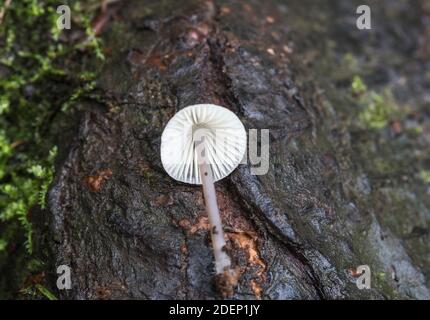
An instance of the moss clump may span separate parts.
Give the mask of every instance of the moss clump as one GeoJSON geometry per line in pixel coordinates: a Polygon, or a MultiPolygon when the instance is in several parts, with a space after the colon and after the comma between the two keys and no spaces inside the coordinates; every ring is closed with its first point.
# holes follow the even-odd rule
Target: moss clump
{"type": "Polygon", "coordinates": [[[364,83],[360,76],[354,76],[351,86],[353,93],[358,96],[365,94],[367,91],[367,87],[364,83]]]}
{"type": "Polygon", "coordinates": [[[381,129],[387,126],[391,121],[395,120],[399,113],[399,109],[390,91],[386,91],[381,94],[377,93],[374,91],[369,90],[361,78],[357,76],[355,76],[352,81],[351,85],[351,89],[354,96],[357,97],[360,108],[361,108],[358,114],[358,118],[361,125],[367,129],[381,129]]]}
{"type": "Polygon", "coordinates": [[[387,103],[383,96],[379,95],[375,93],[371,93],[366,99],[366,105],[359,115],[359,119],[361,123],[369,128],[374,129],[381,129],[387,126],[389,122],[394,110],[391,105],[387,103]]]}
{"type": "Polygon", "coordinates": [[[424,183],[429,184],[430,184],[430,170],[421,170],[419,173],[419,177],[424,183]]]}
{"type": "Polygon", "coordinates": [[[59,114],[67,112],[76,102],[85,97],[94,89],[97,66],[94,62],[103,58],[99,40],[94,36],[90,23],[94,10],[95,1],[82,2],[78,1],[67,1],[63,4],[69,4],[72,12],[72,30],[59,30],[57,26],[58,15],[56,9],[59,3],[51,0],[22,0],[10,2],[7,6],[0,4],[3,12],[3,19],[0,25],[0,271],[4,276],[0,283],[0,298],[9,298],[15,296],[20,288],[23,294],[30,293],[52,298],[40,282],[31,282],[23,287],[24,279],[32,276],[43,268],[43,263],[34,268],[33,237],[33,229],[30,217],[30,209],[39,206],[38,213],[45,208],[45,196],[49,185],[53,177],[53,167],[56,151],[53,128],[59,114]]]}

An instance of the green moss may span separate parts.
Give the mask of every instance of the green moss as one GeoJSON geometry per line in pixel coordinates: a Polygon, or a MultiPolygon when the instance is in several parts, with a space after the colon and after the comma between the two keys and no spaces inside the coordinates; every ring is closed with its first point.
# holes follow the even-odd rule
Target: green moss
{"type": "Polygon", "coordinates": [[[382,96],[374,93],[372,93],[367,100],[367,104],[363,110],[359,113],[359,119],[361,123],[369,128],[375,129],[379,129],[383,128],[388,124],[392,111],[390,107],[386,102],[382,96]]]}
{"type": "Polygon", "coordinates": [[[354,76],[351,86],[354,94],[359,95],[365,94],[367,90],[367,86],[364,83],[360,76],[354,76]]]}
{"type": "Polygon", "coordinates": [[[429,184],[430,184],[430,170],[421,170],[419,173],[419,177],[424,183],[429,184]]]}
{"type": "MultiPolygon", "coordinates": [[[[39,270],[28,263],[34,259],[33,246],[33,227],[29,217],[30,209],[38,206],[40,211],[44,209],[46,194],[54,174],[54,161],[56,153],[55,140],[56,133],[50,131],[59,114],[68,112],[80,99],[87,98],[94,89],[98,65],[93,61],[102,61],[103,55],[100,40],[96,38],[90,26],[96,1],[64,1],[72,7],[72,21],[73,31],[83,35],[77,40],[69,40],[67,32],[59,30],[56,25],[58,17],[56,10],[59,2],[51,0],[22,0],[12,2],[6,9],[3,22],[0,26],[0,272],[14,279],[15,283],[8,281],[0,281],[0,298],[9,298],[21,286],[24,278],[39,270]]],[[[42,284],[32,284],[32,293],[49,299],[53,297],[42,284]]],[[[25,287],[20,293],[27,292],[25,287]]]]}
{"type": "Polygon", "coordinates": [[[42,285],[40,284],[35,284],[22,289],[20,291],[21,294],[27,296],[34,298],[36,298],[42,296],[49,300],[57,300],[57,297],[48,289],[42,285]]]}
{"type": "Polygon", "coordinates": [[[351,86],[352,93],[356,96],[359,104],[361,108],[358,114],[359,120],[362,126],[368,129],[381,129],[385,127],[398,116],[399,108],[395,102],[390,91],[386,91],[381,94],[371,90],[368,90],[367,86],[359,76],[355,76],[352,81],[351,86]]]}

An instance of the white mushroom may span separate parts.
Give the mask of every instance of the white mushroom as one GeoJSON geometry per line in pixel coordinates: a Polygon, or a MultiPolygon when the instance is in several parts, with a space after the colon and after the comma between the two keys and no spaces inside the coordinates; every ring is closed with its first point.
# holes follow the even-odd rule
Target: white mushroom
{"type": "Polygon", "coordinates": [[[164,169],[173,179],[190,184],[202,184],[207,214],[211,225],[211,235],[215,260],[215,270],[222,287],[227,291],[232,292],[231,286],[236,284],[237,278],[231,268],[231,260],[225,250],[226,244],[215,193],[214,183],[230,174],[239,164],[243,158],[246,148],[246,131],[238,117],[231,111],[223,107],[211,104],[199,104],[184,108],[174,115],[165,128],[161,138],[161,158],[164,169]]]}

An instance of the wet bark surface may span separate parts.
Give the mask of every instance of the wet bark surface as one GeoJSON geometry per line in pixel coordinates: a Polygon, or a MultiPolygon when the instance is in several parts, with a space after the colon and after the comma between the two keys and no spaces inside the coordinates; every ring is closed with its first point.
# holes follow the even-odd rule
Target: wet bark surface
{"type": "MultiPolygon", "coordinates": [[[[231,256],[241,275],[234,298],[251,299],[429,298],[429,249],[428,232],[430,213],[427,187],[414,178],[421,165],[428,165],[428,132],[419,138],[392,134],[392,127],[388,126],[376,133],[355,129],[347,119],[357,105],[349,91],[352,75],[362,74],[373,88],[397,88],[399,77],[407,80],[396,99],[420,112],[428,106],[429,72],[424,38],[430,28],[424,24],[425,2],[379,1],[372,4],[374,30],[360,32],[355,26],[357,2],[352,1],[320,2],[292,1],[219,1],[129,1],[117,4],[120,8],[102,33],[108,58],[99,82],[100,101],[79,107],[60,148],[55,180],[50,190],[45,246],[53,269],[64,263],[72,269],[72,290],[58,292],[61,298],[111,299],[122,298],[162,299],[219,299],[213,285],[213,258],[201,187],[175,182],[163,170],[160,158],[160,137],[165,124],[180,108],[199,103],[212,103],[225,106],[239,116],[247,129],[270,129],[270,165],[267,175],[252,175],[249,165],[242,165],[229,176],[215,185],[231,256]],[[372,271],[372,289],[358,290],[353,270],[360,265],[369,265],[372,271]],[[344,62],[345,54],[352,53],[356,60],[344,62]],[[408,9],[410,19],[402,14],[408,9]]],[[[426,125],[429,115],[425,112],[420,121],[426,125]]]]}

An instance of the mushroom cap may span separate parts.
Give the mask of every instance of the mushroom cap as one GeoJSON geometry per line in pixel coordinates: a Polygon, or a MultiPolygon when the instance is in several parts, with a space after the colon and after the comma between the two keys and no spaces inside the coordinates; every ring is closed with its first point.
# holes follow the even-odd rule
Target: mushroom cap
{"type": "Polygon", "coordinates": [[[169,120],[162,134],[161,141],[161,160],[164,168],[169,175],[176,180],[191,184],[201,184],[199,161],[198,153],[202,150],[195,147],[197,141],[204,141],[204,158],[211,167],[213,174],[213,180],[217,181],[229,175],[239,164],[242,160],[246,151],[247,139],[245,128],[237,116],[231,111],[221,106],[210,104],[197,104],[182,109],[169,120]]]}

